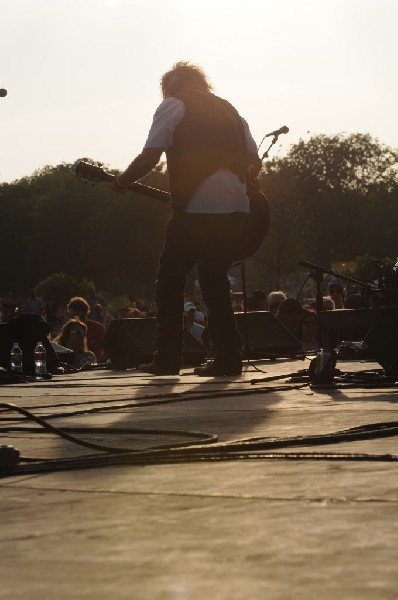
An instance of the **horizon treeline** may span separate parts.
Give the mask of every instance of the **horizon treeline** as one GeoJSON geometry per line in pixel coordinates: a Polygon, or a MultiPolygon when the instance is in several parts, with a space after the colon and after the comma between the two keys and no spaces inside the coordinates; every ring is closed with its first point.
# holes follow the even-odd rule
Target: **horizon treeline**
{"type": "MultiPolygon", "coordinates": [[[[132,293],[148,300],[153,298],[156,267],[163,243],[164,228],[171,209],[163,202],[132,192],[117,194],[112,191],[108,183],[86,184],[74,176],[75,164],[62,164],[55,166],[46,166],[29,176],[10,183],[0,184],[1,223],[0,228],[0,290],[23,294],[49,276],[56,273],[92,280],[98,288],[114,295],[132,293]]],[[[280,287],[286,277],[298,272],[298,260],[304,259],[326,267],[337,261],[352,261],[364,255],[381,259],[398,256],[398,151],[382,144],[367,134],[319,135],[293,145],[285,157],[272,159],[265,163],[261,175],[261,185],[268,198],[271,214],[270,233],[256,254],[245,261],[250,289],[260,288],[268,291],[280,287]]],[[[163,162],[143,180],[147,185],[168,190],[168,179],[163,162]]]]}

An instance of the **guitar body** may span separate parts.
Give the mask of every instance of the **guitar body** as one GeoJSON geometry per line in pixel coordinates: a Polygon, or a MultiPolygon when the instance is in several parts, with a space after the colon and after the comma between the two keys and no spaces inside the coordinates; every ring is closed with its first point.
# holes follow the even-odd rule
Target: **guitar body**
{"type": "Polygon", "coordinates": [[[239,256],[234,257],[234,262],[242,261],[249,257],[256,252],[264,240],[269,231],[270,223],[270,213],[268,201],[265,195],[257,184],[247,183],[247,192],[250,204],[250,213],[247,217],[241,239],[238,245],[239,256]]]}
{"type": "MultiPolygon", "coordinates": [[[[259,186],[257,181],[248,176],[247,185],[247,192],[250,204],[250,213],[247,217],[241,239],[237,245],[238,255],[233,258],[233,262],[237,262],[249,257],[259,248],[269,230],[270,220],[270,213],[267,199],[259,186]]],[[[80,161],[75,168],[76,176],[82,179],[93,183],[98,182],[112,182],[115,176],[107,172],[101,167],[85,161],[80,161]]],[[[131,190],[167,203],[171,203],[171,196],[169,192],[138,183],[133,183],[125,189],[131,190]]]]}

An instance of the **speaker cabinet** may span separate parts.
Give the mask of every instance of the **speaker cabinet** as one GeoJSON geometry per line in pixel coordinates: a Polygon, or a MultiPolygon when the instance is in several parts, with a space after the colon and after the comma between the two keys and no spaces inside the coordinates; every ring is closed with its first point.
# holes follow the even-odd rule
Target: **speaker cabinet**
{"type": "Polygon", "coordinates": [[[322,342],[325,347],[330,348],[335,348],[343,341],[358,341],[363,340],[371,328],[375,326],[380,320],[380,309],[338,309],[320,312],[318,316],[318,320],[322,335],[322,342]]]}
{"type": "MultiPolygon", "coordinates": [[[[375,307],[360,309],[345,309],[329,311],[324,311],[319,314],[319,321],[325,346],[331,348],[337,348],[342,341],[365,341],[367,348],[359,354],[351,354],[348,358],[363,358],[372,359],[379,363],[389,374],[398,374],[398,307],[375,307]]],[[[339,353],[339,358],[347,358],[339,353]]]]}
{"type": "MultiPolygon", "coordinates": [[[[137,319],[117,319],[113,320],[108,328],[102,341],[102,345],[105,350],[113,368],[118,369],[124,369],[137,367],[141,363],[151,361],[154,350],[156,318],[139,318],[137,319]]],[[[183,346],[183,366],[197,365],[202,363],[206,355],[204,348],[189,332],[184,331],[183,346]]]]}
{"type": "Polygon", "coordinates": [[[241,313],[235,313],[236,324],[241,337],[245,358],[250,357],[254,358],[289,357],[296,355],[301,349],[301,343],[271,312],[265,311],[254,311],[256,312],[241,313]]]}

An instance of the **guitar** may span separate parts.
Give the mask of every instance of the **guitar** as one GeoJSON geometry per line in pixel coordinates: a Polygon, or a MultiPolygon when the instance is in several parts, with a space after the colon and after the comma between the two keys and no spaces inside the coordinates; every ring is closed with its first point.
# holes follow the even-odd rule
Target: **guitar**
{"type": "MultiPolygon", "coordinates": [[[[234,263],[245,259],[252,255],[260,246],[269,230],[270,216],[268,202],[257,181],[248,173],[246,182],[251,211],[246,220],[242,234],[241,240],[237,242],[237,255],[233,260],[234,263]]],[[[75,168],[75,173],[78,178],[91,183],[102,182],[112,182],[116,177],[99,166],[83,160],[78,162],[75,168]]],[[[166,203],[171,203],[171,195],[169,192],[148,186],[144,184],[135,182],[129,185],[126,189],[132,191],[151,197],[166,203]]]]}

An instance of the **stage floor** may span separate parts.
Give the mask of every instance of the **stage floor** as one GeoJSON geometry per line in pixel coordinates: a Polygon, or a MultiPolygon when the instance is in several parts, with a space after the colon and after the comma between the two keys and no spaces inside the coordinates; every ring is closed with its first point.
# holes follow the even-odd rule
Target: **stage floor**
{"type": "Polygon", "coordinates": [[[52,381],[0,386],[0,402],[25,409],[46,422],[36,424],[11,408],[0,408],[1,443],[19,449],[22,459],[16,471],[0,478],[1,526],[0,598],[108,599],[261,600],[313,599],[396,599],[398,595],[398,538],[397,385],[374,376],[380,365],[353,361],[336,364],[343,374],[336,388],[311,389],[303,374],[309,360],[256,361],[245,367],[241,378],[199,378],[186,368],[179,377],[152,377],[134,370],[122,371],[97,370],[53,377],[52,381]],[[90,444],[114,449],[107,452],[83,446],[43,428],[45,423],[90,444]]]}

